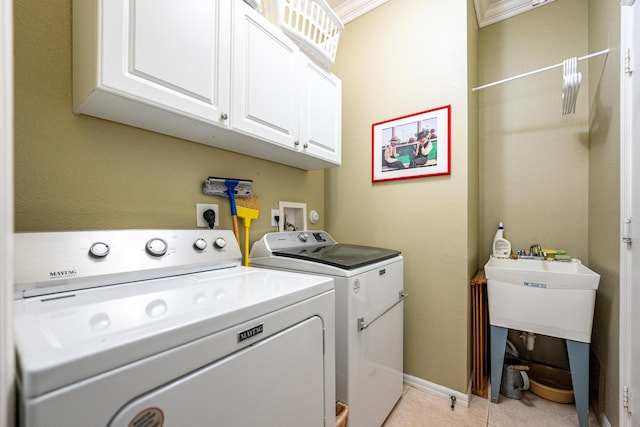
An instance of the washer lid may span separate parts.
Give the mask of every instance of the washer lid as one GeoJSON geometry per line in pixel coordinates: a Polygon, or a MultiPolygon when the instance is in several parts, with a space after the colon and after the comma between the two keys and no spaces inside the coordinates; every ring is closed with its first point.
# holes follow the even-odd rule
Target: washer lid
{"type": "Polygon", "coordinates": [[[349,270],[386,260],[400,255],[399,251],[389,249],[366,246],[349,244],[335,244],[326,246],[304,247],[275,251],[272,255],[315,262],[349,270]]]}

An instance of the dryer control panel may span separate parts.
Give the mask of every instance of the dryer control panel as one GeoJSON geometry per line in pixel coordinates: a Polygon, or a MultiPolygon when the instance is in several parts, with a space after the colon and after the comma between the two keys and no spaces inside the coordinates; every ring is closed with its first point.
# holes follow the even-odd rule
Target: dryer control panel
{"type": "Polygon", "coordinates": [[[232,230],[205,230],[201,229],[175,230],[118,230],[15,233],[15,299],[80,289],[128,282],[240,265],[242,255],[232,230]]]}

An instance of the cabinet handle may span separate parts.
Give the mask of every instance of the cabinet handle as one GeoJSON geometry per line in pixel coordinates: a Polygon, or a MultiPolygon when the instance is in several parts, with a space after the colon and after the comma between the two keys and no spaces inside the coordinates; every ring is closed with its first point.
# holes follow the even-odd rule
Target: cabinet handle
{"type": "Polygon", "coordinates": [[[228,118],[228,114],[223,112],[222,114],[221,112],[220,118],[223,120],[227,120],[228,118]]]}
{"type": "Polygon", "coordinates": [[[300,141],[295,140],[297,141],[294,142],[294,144],[296,147],[300,145],[300,141]]]}
{"type": "Polygon", "coordinates": [[[304,143],[303,147],[306,149],[308,148],[308,143],[304,143]]]}

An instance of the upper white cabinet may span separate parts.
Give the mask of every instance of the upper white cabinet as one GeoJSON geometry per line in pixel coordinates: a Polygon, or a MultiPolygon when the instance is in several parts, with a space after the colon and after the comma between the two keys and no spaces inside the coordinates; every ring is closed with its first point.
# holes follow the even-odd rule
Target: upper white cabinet
{"type": "Polygon", "coordinates": [[[300,131],[300,139],[301,149],[308,154],[340,164],[341,160],[341,145],[342,101],[341,96],[342,90],[341,81],[335,76],[322,69],[314,62],[302,55],[303,62],[301,78],[300,131]]]}
{"type": "MultiPolygon", "coordinates": [[[[198,119],[225,124],[220,115],[228,114],[230,90],[228,83],[230,76],[229,58],[230,54],[230,4],[228,0],[191,0],[187,1],[159,0],[128,0],[92,1],[81,0],[73,2],[74,22],[74,107],[76,112],[99,116],[120,115],[100,100],[106,94],[125,97],[167,108],[198,119]]],[[[138,113],[135,109],[127,109],[126,114],[132,114],[135,121],[138,113]]]]}
{"type": "Polygon", "coordinates": [[[341,83],[335,76],[319,68],[304,55],[295,44],[257,12],[240,0],[73,0],[73,61],[74,111],[206,144],[305,169],[317,169],[339,165],[341,161],[341,83]]]}
{"type": "Polygon", "coordinates": [[[294,149],[294,144],[298,137],[299,127],[298,109],[299,105],[299,94],[300,55],[299,48],[287,37],[280,33],[273,31],[273,26],[259,14],[245,8],[245,13],[236,13],[234,24],[234,49],[232,53],[233,75],[232,123],[235,128],[257,136],[265,136],[270,140],[294,149]]]}

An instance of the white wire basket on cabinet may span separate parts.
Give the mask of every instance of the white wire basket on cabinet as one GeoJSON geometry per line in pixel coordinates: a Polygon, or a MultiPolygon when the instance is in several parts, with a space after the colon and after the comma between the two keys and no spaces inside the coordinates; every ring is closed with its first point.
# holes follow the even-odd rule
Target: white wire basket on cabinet
{"type": "Polygon", "coordinates": [[[335,13],[324,0],[261,0],[258,9],[260,13],[277,26],[290,38],[312,59],[323,67],[328,68],[334,64],[339,39],[344,31],[344,25],[335,13]]]}

